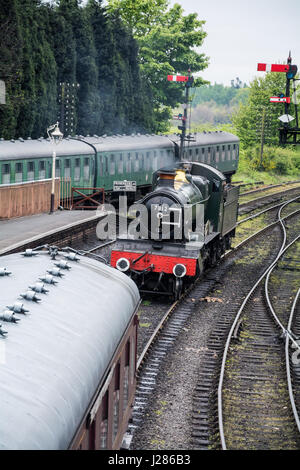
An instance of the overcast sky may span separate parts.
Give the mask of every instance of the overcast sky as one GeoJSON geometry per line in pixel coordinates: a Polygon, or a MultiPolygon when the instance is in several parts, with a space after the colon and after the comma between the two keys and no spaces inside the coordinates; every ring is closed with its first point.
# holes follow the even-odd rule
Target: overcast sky
{"type": "Polygon", "coordinates": [[[198,19],[207,21],[203,28],[208,34],[200,51],[210,57],[210,66],[199,75],[210,81],[230,85],[230,80],[238,77],[244,82],[248,82],[263,72],[256,72],[258,62],[274,63],[285,62],[291,48],[293,63],[300,67],[300,0],[170,0],[170,4],[178,3],[182,5],[186,13],[198,13],[198,19]]]}

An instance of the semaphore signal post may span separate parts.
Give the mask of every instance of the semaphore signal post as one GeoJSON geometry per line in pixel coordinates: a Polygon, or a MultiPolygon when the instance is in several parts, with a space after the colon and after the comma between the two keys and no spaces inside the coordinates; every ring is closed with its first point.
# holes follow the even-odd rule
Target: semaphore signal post
{"type": "Polygon", "coordinates": [[[284,114],[278,118],[282,124],[279,130],[279,145],[292,144],[300,144],[300,139],[297,138],[300,136],[300,131],[298,119],[298,102],[296,94],[296,82],[300,80],[295,78],[298,70],[297,65],[293,64],[292,63],[291,51],[287,60],[287,64],[273,64],[259,63],[257,67],[257,71],[268,72],[275,72],[286,73],[286,86],[285,95],[280,93],[276,96],[270,97],[270,103],[283,103],[285,114],[284,114]],[[293,84],[293,98],[295,114],[295,118],[289,114],[289,111],[291,103],[290,93],[291,87],[291,80],[293,84]],[[295,126],[293,127],[289,124],[295,119],[295,126]]]}
{"type": "Polygon", "coordinates": [[[187,76],[175,75],[168,75],[167,78],[168,81],[182,82],[185,83],[185,92],[184,111],[184,115],[180,114],[175,118],[182,120],[182,125],[178,126],[178,129],[181,130],[180,141],[180,147],[179,156],[180,160],[183,160],[184,152],[184,144],[186,140],[191,140],[186,137],[187,117],[187,111],[189,100],[189,91],[193,84],[194,80],[193,76],[191,75],[191,71],[189,68],[187,76]]]}

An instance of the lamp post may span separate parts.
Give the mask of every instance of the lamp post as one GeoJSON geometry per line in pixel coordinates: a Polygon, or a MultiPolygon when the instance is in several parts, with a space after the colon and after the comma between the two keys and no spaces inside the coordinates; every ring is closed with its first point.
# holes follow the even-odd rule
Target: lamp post
{"type": "Polygon", "coordinates": [[[55,173],[56,151],[56,147],[61,141],[63,137],[63,135],[60,130],[58,125],[58,121],[57,123],[47,128],[47,133],[52,144],[53,144],[52,163],[52,186],[51,193],[50,212],[51,215],[54,211],[55,191],[55,173]]]}

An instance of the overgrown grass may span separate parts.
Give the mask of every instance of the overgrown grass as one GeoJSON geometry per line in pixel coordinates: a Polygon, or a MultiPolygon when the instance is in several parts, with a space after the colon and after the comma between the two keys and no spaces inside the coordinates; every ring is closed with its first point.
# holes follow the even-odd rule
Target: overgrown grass
{"type": "Polygon", "coordinates": [[[233,176],[233,181],[238,181],[242,180],[247,183],[250,182],[263,181],[267,184],[273,184],[300,179],[300,149],[292,147],[272,147],[264,146],[262,162],[262,167],[260,160],[260,147],[253,147],[245,149],[241,149],[238,172],[233,176]]]}

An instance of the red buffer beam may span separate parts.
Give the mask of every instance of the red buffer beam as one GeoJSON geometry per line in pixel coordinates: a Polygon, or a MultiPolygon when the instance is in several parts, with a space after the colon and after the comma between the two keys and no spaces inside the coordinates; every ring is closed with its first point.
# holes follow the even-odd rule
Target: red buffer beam
{"type": "Polygon", "coordinates": [[[258,62],[257,71],[268,72],[288,72],[289,70],[289,65],[287,64],[274,64],[259,63],[258,62]]]}

